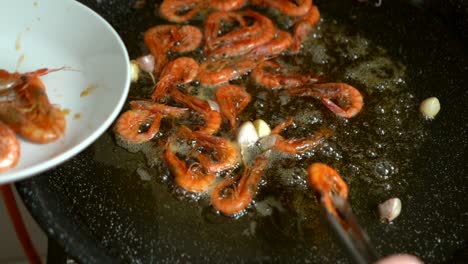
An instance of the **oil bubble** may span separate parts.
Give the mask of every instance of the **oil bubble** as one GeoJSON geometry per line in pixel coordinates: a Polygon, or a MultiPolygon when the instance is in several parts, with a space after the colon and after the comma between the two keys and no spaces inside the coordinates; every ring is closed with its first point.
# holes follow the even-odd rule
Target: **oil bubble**
{"type": "Polygon", "coordinates": [[[382,178],[383,179],[388,179],[393,175],[395,171],[395,167],[389,162],[385,160],[383,160],[377,162],[374,167],[374,171],[378,177],[382,178]]]}
{"type": "Polygon", "coordinates": [[[369,149],[367,149],[366,152],[366,156],[370,158],[376,158],[378,155],[375,150],[369,149]]]}
{"type": "Polygon", "coordinates": [[[383,183],[383,188],[385,191],[389,191],[392,190],[392,185],[389,183],[385,183],[384,185],[383,183]]]}
{"type": "Polygon", "coordinates": [[[375,129],[375,133],[380,136],[384,136],[386,133],[385,129],[382,128],[382,127],[378,127],[375,129]]]}
{"type": "Polygon", "coordinates": [[[377,105],[375,108],[375,112],[378,114],[385,114],[385,112],[386,112],[384,107],[381,105],[377,105]]]}

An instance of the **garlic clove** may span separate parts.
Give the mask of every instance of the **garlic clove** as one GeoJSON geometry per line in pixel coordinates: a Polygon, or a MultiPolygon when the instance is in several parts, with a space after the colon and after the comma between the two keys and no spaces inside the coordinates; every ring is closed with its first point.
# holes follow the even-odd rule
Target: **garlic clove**
{"type": "Polygon", "coordinates": [[[151,176],[149,172],[145,169],[140,167],[136,169],[137,174],[139,175],[141,180],[145,181],[149,181],[151,180],[151,176]]]}
{"type": "Polygon", "coordinates": [[[210,107],[210,109],[215,111],[220,112],[220,108],[218,103],[215,101],[211,100],[207,100],[208,103],[210,107]]]}
{"type": "Polygon", "coordinates": [[[248,146],[253,144],[257,142],[259,138],[259,137],[255,128],[252,122],[248,121],[240,125],[237,136],[237,140],[240,145],[243,146],[248,146]]]}
{"type": "Polygon", "coordinates": [[[278,136],[277,134],[270,134],[270,135],[260,138],[259,143],[261,149],[263,150],[267,150],[271,149],[275,146],[278,136]]]}
{"type": "Polygon", "coordinates": [[[382,222],[387,222],[387,223],[392,221],[400,215],[402,207],[402,204],[400,199],[395,197],[396,198],[391,198],[386,201],[382,203],[378,206],[379,217],[382,222]]]}
{"type": "Polygon", "coordinates": [[[148,73],[152,73],[154,71],[155,65],[155,59],[153,55],[149,54],[148,55],[142,56],[136,59],[136,62],[140,68],[142,70],[148,73]]]}
{"type": "Polygon", "coordinates": [[[419,111],[428,119],[432,119],[437,115],[441,108],[440,103],[437,97],[432,97],[425,99],[420,105],[419,111]]]}
{"type": "Polygon", "coordinates": [[[130,70],[131,80],[132,82],[136,82],[138,81],[140,69],[136,61],[135,60],[131,60],[130,65],[130,70]]]}
{"type": "Polygon", "coordinates": [[[253,124],[256,130],[259,137],[261,138],[267,136],[271,134],[271,130],[269,126],[265,121],[261,119],[258,119],[254,121],[253,124]]]}

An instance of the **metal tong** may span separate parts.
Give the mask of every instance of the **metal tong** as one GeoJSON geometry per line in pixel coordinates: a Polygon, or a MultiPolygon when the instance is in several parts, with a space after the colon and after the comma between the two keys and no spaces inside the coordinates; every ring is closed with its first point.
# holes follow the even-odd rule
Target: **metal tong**
{"type": "Polygon", "coordinates": [[[332,212],[325,204],[323,199],[319,199],[325,219],[335,235],[338,241],[354,263],[363,264],[373,263],[378,260],[378,255],[371,243],[367,234],[359,225],[348,201],[344,198],[338,195],[332,194],[331,198],[333,206],[337,213],[332,212]]]}

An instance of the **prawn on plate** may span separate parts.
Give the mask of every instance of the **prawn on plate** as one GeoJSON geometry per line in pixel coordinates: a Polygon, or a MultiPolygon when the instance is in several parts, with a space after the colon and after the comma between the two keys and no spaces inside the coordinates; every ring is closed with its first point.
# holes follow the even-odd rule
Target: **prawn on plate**
{"type": "Polygon", "coordinates": [[[19,142],[16,135],[12,129],[0,120],[0,172],[2,172],[15,167],[19,160],[20,154],[20,147],[19,142]]]}
{"type": "Polygon", "coordinates": [[[3,85],[10,86],[14,94],[13,99],[0,102],[0,119],[9,126],[14,131],[19,134],[24,138],[32,142],[44,144],[58,140],[64,133],[66,126],[65,114],[56,106],[50,102],[46,92],[46,87],[39,77],[52,72],[63,69],[44,69],[22,74],[18,73],[9,73],[4,71],[1,73],[3,85]]]}

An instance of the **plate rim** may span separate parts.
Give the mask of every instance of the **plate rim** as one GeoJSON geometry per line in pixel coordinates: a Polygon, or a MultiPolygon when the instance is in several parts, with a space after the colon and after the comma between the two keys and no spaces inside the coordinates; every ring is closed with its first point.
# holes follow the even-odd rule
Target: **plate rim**
{"type": "Polygon", "coordinates": [[[115,108],[99,127],[86,138],[63,152],[49,159],[45,162],[36,164],[17,171],[9,173],[9,170],[0,173],[0,185],[11,183],[32,177],[58,166],[72,158],[88,147],[100,137],[113,123],[122,109],[125,103],[129,93],[131,81],[130,64],[129,54],[124,42],[113,26],[105,19],[91,8],[80,2],[72,0],[62,1],[63,4],[70,5],[70,8],[78,8],[82,10],[99,21],[117,41],[119,49],[126,59],[126,62],[124,66],[126,71],[125,82],[123,92],[115,108]]]}

